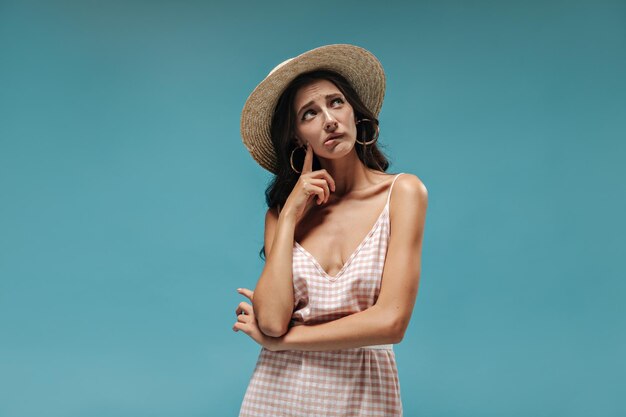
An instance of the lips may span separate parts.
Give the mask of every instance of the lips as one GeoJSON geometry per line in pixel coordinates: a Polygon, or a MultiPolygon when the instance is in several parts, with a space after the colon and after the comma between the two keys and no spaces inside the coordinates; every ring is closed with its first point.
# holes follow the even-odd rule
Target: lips
{"type": "Polygon", "coordinates": [[[332,134],[334,135],[329,135],[324,142],[325,143],[333,139],[334,139],[338,138],[342,136],[342,134],[332,134]]]}

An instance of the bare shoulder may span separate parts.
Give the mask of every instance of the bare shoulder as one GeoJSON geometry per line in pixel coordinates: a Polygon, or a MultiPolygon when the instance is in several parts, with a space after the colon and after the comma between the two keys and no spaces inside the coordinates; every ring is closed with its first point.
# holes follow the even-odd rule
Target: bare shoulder
{"type": "Polygon", "coordinates": [[[269,207],[266,212],[265,219],[266,223],[268,220],[273,220],[277,221],[279,216],[279,208],[277,207],[269,207]]]}
{"type": "Polygon", "coordinates": [[[416,175],[409,173],[402,173],[397,179],[394,185],[394,189],[393,190],[394,194],[400,194],[406,198],[423,199],[427,199],[427,189],[424,183],[416,175]]]}
{"type": "Polygon", "coordinates": [[[278,209],[277,207],[270,207],[269,209],[268,207],[265,217],[265,226],[266,232],[272,232],[277,223],[279,218],[279,214],[278,209]]]}
{"type": "Polygon", "coordinates": [[[275,233],[276,225],[277,225],[279,216],[277,207],[270,207],[267,211],[265,217],[265,226],[264,239],[265,251],[268,255],[270,253],[275,233]]]}
{"type": "Polygon", "coordinates": [[[390,201],[390,214],[391,218],[402,219],[403,222],[409,219],[417,220],[424,216],[428,203],[428,192],[426,186],[416,175],[408,173],[404,173],[399,176],[395,182],[390,201]]]}

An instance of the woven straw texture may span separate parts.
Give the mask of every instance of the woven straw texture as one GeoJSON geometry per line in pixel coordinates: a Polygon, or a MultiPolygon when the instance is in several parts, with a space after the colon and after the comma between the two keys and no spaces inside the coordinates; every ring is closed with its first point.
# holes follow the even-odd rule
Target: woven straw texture
{"type": "Polygon", "coordinates": [[[345,77],[353,87],[365,105],[378,117],[383,102],[385,91],[385,76],[381,63],[372,53],[363,48],[347,44],[336,44],[319,47],[283,62],[275,67],[253,91],[245,102],[241,116],[241,135],[244,144],[254,159],[264,168],[273,173],[277,172],[276,157],[270,135],[271,119],[279,97],[290,82],[302,73],[318,69],[326,69],[336,71],[345,77]]]}

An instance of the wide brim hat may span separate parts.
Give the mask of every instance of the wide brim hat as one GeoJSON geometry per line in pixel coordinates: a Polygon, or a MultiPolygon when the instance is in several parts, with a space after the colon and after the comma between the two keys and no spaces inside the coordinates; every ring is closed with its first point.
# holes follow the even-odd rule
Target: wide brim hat
{"type": "Polygon", "coordinates": [[[370,52],[364,48],[348,44],[333,44],[316,48],[284,61],[271,70],[264,80],[259,83],[246,100],[241,115],[241,134],[244,144],[252,156],[262,167],[275,174],[278,170],[276,154],[272,143],[270,131],[273,114],[279,98],[289,84],[299,75],[306,72],[322,69],[335,71],[345,77],[357,93],[365,106],[377,117],[383,104],[386,83],[384,70],[379,60],[370,52]]]}

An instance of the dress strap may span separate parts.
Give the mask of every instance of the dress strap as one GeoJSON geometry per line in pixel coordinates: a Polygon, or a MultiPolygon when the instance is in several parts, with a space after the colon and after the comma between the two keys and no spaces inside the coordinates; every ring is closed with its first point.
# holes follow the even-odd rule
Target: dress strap
{"type": "Polygon", "coordinates": [[[388,205],[390,201],[391,194],[393,187],[394,184],[398,177],[404,173],[400,173],[396,175],[391,185],[388,193],[387,204],[388,205]]]}
{"type": "MultiPolygon", "coordinates": [[[[395,176],[394,180],[393,180],[388,193],[387,204],[388,205],[390,201],[391,193],[395,182],[399,176],[403,174],[404,173],[400,173],[395,176]]],[[[277,207],[278,214],[280,214],[281,207],[279,204],[277,207]]]]}

